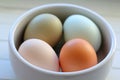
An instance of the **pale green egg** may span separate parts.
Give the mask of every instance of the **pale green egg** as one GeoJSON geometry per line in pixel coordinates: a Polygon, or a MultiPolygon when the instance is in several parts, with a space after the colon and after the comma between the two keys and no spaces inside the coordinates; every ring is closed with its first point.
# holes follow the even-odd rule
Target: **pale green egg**
{"type": "Polygon", "coordinates": [[[77,38],[81,38],[86,40],[94,47],[95,51],[98,51],[99,47],[100,49],[101,41],[102,41],[101,38],[101,34],[99,29],[95,23],[93,21],[86,17],[82,15],[79,15],[75,14],[77,15],[72,15],[70,16],[65,20],[63,28],[64,28],[64,33],[65,41],[72,40],[70,39],[77,38]]]}
{"type": "Polygon", "coordinates": [[[45,41],[52,46],[53,46],[60,40],[62,33],[62,24],[60,20],[59,20],[57,16],[53,15],[54,14],[44,13],[46,14],[41,14],[35,17],[31,20],[27,26],[26,31],[25,29],[24,40],[25,40],[29,39],[34,38],[40,39],[45,41]]]}

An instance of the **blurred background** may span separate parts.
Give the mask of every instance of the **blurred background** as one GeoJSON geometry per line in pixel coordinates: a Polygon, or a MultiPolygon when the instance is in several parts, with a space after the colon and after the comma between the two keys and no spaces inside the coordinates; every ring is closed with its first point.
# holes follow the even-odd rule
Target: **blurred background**
{"type": "Polygon", "coordinates": [[[9,31],[11,27],[17,18],[21,15],[28,10],[37,6],[44,5],[42,4],[57,3],[69,3],[74,4],[88,8],[96,12],[105,18],[111,25],[115,33],[117,41],[117,45],[115,53],[115,55],[113,63],[112,68],[106,80],[119,80],[120,68],[120,62],[119,64],[120,58],[120,25],[120,0],[58,0],[60,1],[56,0],[0,0],[0,80],[13,80],[15,79],[14,74],[12,68],[10,64],[9,58],[8,43],[8,37],[9,31]]]}

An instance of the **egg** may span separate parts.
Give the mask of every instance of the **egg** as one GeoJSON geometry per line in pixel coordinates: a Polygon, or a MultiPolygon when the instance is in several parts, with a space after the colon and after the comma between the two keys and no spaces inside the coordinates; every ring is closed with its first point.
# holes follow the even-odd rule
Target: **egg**
{"type": "Polygon", "coordinates": [[[52,46],[56,45],[56,43],[60,40],[62,33],[62,24],[60,20],[59,21],[58,17],[52,14],[46,13],[38,15],[31,20],[28,24],[24,34],[24,40],[31,39],[31,38],[35,38],[40,39],[45,41],[52,46]]]}
{"type": "Polygon", "coordinates": [[[62,71],[65,72],[69,72],[78,71],[89,68],[97,64],[98,60],[97,62],[97,57],[96,53],[94,49],[89,42],[83,39],[73,39],[68,41],[63,45],[63,46],[60,52],[60,56],[59,59],[62,71]]]}
{"type": "Polygon", "coordinates": [[[59,63],[58,58],[55,52],[49,44],[42,40],[36,39],[30,39],[25,41],[24,41],[19,48],[18,51],[23,58],[27,61],[33,65],[38,67],[41,68],[53,71],[59,71],[59,63]]]}
{"type": "Polygon", "coordinates": [[[66,41],[76,38],[81,38],[86,40],[94,47],[95,51],[98,51],[100,47],[102,39],[101,41],[101,34],[99,29],[95,23],[90,19],[85,16],[76,14],[73,15],[69,16],[65,21],[63,25],[64,34],[65,40],[66,41]]]}

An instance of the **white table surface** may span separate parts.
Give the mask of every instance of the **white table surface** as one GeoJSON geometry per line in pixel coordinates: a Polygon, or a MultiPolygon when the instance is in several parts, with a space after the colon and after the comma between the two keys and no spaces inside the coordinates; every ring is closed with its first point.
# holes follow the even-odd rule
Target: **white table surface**
{"type": "Polygon", "coordinates": [[[116,49],[113,63],[112,68],[106,80],[120,80],[119,78],[120,76],[120,35],[119,37],[120,31],[120,0],[98,0],[100,1],[94,0],[58,0],[60,1],[52,0],[0,0],[0,80],[14,80],[15,78],[15,77],[14,73],[10,64],[9,58],[8,43],[8,36],[9,30],[16,19],[22,14],[28,10],[36,6],[43,5],[41,4],[54,3],[71,3],[86,7],[90,9],[95,11],[102,16],[111,24],[116,35],[117,41],[117,47],[116,49]]]}

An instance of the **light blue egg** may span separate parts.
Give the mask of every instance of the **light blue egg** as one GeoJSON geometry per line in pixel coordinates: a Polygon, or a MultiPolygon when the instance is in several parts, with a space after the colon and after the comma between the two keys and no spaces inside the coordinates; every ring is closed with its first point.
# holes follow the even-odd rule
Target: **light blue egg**
{"type": "Polygon", "coordinates": [[[79,15],[75,14],[77,15],[72,15],[68,17],[65,21],[63,26],[65,41],[66,41],[76,38],[81,38],[86,40],[94,47],[95,51],[98,51],[99,47],[100,49],[101,41],[102,41],[101,38],[101,34],[99,29],[95,23],[93,21],[86,17],[82,15],[79,15]]]}

